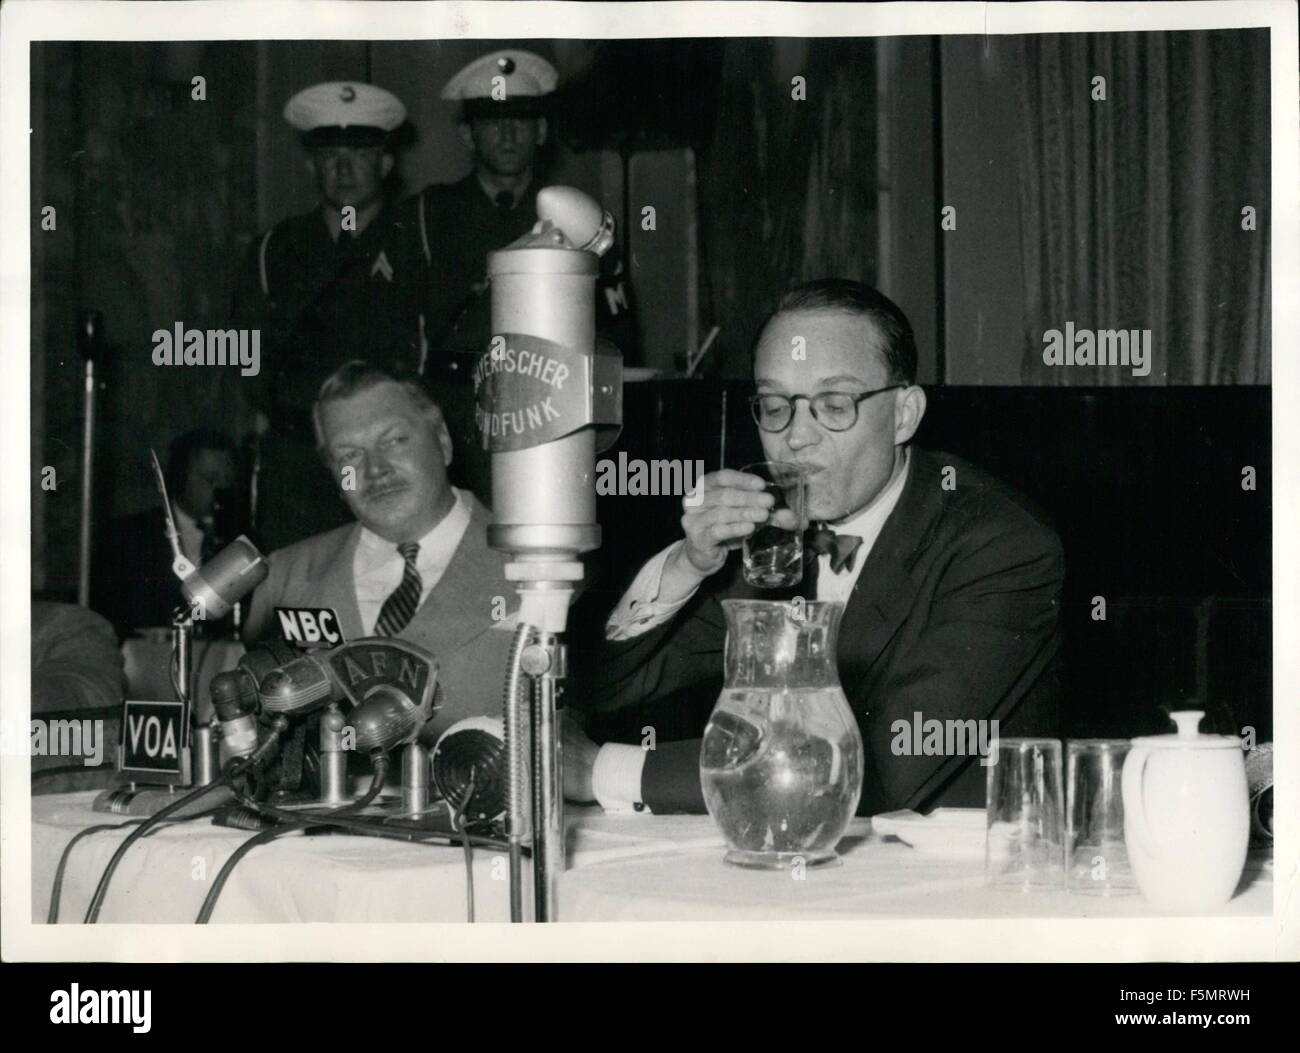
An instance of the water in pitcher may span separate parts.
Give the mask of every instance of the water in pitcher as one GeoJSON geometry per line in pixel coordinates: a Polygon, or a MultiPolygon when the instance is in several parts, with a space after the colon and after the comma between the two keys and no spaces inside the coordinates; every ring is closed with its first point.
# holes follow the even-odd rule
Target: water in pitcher
{"type": "Polygon", "coordinates": [[[834,847],[854,812],[860,794],[863,756],[860,735],[838,685],[796,688],[725,688],[705,734],[701,763],[701,778],[705,801],[732,850],[727,860],[742,865],[765,867],[790,866],[797,857],[809,866],[836,861],[834,847]]]}

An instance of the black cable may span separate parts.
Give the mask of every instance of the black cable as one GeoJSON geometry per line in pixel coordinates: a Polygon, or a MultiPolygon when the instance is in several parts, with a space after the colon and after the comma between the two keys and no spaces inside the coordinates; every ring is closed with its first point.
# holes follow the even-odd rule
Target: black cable
{"type": "Polygon", "coordinates": [[[146,820],[142,818],[114,824],[101,824],[89,827],[75,834],[65,847],[57,867],[52,887],[50,904],[47,913],[47,924],[57,924],[61,892],[66,868],[72,849],[82,838],[98,832],[123,829],[128,826],[141,824],[146,820]]]}
{"type": "MultiPolygon", "coordinates": [[[[245,842],[219,873],[199,915],[198,923],[207,923],[221,888],[236,864],[246,853],[261,844],[268,843],[280,834],[311,827],[311,833],[331,833],[335,827],[345,832],[357,832],[386,839],[441,846],[449,835],[412,826],[397,828],[371,821],[342,819],[339,812],[328,814],[310,813],[310,822],[304,822],[305,813],[288,812],[249,798],[236,792],[243,805],[269,817],[282,820],[285,825],[261,832],[245,842]]],[[[452,820],[453,828],[458,828],[467,868],[468,917],[471,923],[475,920],[472,846],[476,844],[500,850],[507,846],[502,839],[470,834],[464,821],[463,806],[454,813],[452,820]]],[[[472,776],[466,803],[473,792],[472,776]]]]}
{"type": "MultiPolygon", "coordinates": [[[[298,829],[317,827],[316,833],[325,832],[329,827],[394,840],[419,843],[442,843],[449,835],[412,826],[399,827],[362,820],[349,820],[343,817],[345,809],[335,813],[297,813],[279,809],[253,800],[235,788],[235,796],[244,806],[280,821],[283,825],[263,831],[240,846],[219,872],[200,912],[198,923],[207,923],[214,909],[219,895],[235,866],[252,848],[298,829]]],[[[57,923],[63,881],[72,849],[84,837],[97,832],[153,824],[147,829],[136,830],[119,848],[96,889],[100,904],[91,903],[97,919],[106,879],[110,878],[129,844],[156,831],[163,822],[174,823],[189,821],[209,815],[209,810],[194,816],[173,819],[166,815],[202,793],[196,791],[153,816],[114,824],[101,824],[78,832],[65,847],[55,874],[47,923],[57,923]]],[[[472,872],[472,844],[500,850],[507,846],[499,839],[469,834],[462,813],[458,813],[462,821],[459,826],[461,844],[466,854],[470,920],[474,920],[472,872]]],[[[363,806],[384,784],[384,772],[378,766],[368,794],[351,807],[363,806]]],[[[220,781],[199,789],[205,791],[219,785],[220,781]]],[[[470,795],[473,791],[473,778],[471,774],[470,795]]]]}
{"type": "Polygon", "coordinates": [[[338,810],[337,814],[344,815],[359,812],[372,803],[382,790],[384,786],[389,763],[388,753],[377,752],[377,755],[372,755],[371,759],[374,767],[371,783],[365,794],[350,804],[338,810]]]}
{"type": "MultiPolygon", "coordinates": [[[[417,821],[382,820],[343,816],[337,813],[314,811],[289,811],[255,800],[236,790],[236,798],[241,804],[255,812],[288,823],[300,823],[307,821],[317,824],[335,826],[345,831],[411,842],[427,842],[431,837],[443,843],[455,843],[455,835],[420,827],[417,821]]],[[[500,851],[508,850],[506,839],[477,834],[467,834],[473,846],[500,851]]],[[[525,847],[524,855],[531,851],[525,847]]]]}
{"type": "Polygon", "coordinates": [[[112,876],[129,848],[169,816],[211,792],[229,783],[237,772],[233,769],[220,778],[185,795],[147,819],[123,841],[114,854],[99,881],[84,920],[88,925],[97,922],[112,876]]]}
{"type": "MultiPolygon", "coordinates": [[[[94,833],[112,830],[119,830],[129,826],[143,824],[148,817],[143,817],[116,824],[101,824],[83,829],[73,836],[62,852],[52,885],[50,905],[47,914],[47,924],[57,924],[63,882],[67,865],[73,848],[81,838],[94,833]]],[[[193,816],[167,820],[168,824],[191,821],[211,815],[211,809],[193,816]]],[[[155,833],[156,829],[145,836],[155,833]]]]}
{"type": "Polygon", "coordinates": [[[298,823],[269,828],[248,839],[239,846],[218,872],[196,918],[196,924],[208,924],[224,886],[236,866],[250,851],[279,837],[302,830],[310,832],[319,832],[325,828],[313,828],[304,823],[298,823]]]}
{"type": "Polygon", "coordinates": [[[220,787],[228,786],[237,798],[243,799],[234,781],[256,767],[275,747],[288,725],[287,717],[279,713],[267,738],[250,755],[235,759],[218,779],[185,795],[145,820],[143,824],[123,841],[108,864],[94,893],[84,921],[89,924],[97,921],[112,876],[127,850],[137,841],[173,813],[220,787]]]}
{"type": "Polygon", "coordinates": [[[459,829],[466,865],[467,895],[467,916],[470,923],[475,922],[475,909],[473,875],[473,860],[472,847],[468,835],[465,811],[473,797],[475,785],[475,771],[471,768],[463,802],[452,813],[452,826],[459,829]]]}
{"type": "Polygon", "coordinates": [[[219,778],[186,794],[145,820],[143,824],[125,839],[114,854],[99,881],[84,920],[88,925],[97,921],[113,874],[130,847],[169,816],[213,791],[222,787],[229,787],[236,796],[241,796],[234,785],[234,780],[256,766],[272,749],[287,726],[287,721],[281,716],[272,730],[272,734],[249,756],[236,759],[219,778]]]}

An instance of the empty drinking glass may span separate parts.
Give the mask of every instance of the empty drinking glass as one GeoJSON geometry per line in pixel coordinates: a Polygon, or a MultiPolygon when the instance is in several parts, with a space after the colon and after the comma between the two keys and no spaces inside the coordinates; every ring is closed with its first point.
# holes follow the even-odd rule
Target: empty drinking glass
{"type": "Polygon", "coordinates": [[[1072,893],[1107,896],[1136,894],[1137,889],[1125,846],[1121,771],[1131,743],[1126,739],[1083,739],[1067,743],[1066,785],[1067,789],[1067,889],[1072,893]]]}
{"type": "Polygon", "coordinates": [[[989,754],[997,759],[987,770],[987,802],[986,883],[994,887],[1024,891],[1061,889],[1064,883],[1064,830],[1061,741],[1044,738],[1000,738],[993,743],[989,754]]]}

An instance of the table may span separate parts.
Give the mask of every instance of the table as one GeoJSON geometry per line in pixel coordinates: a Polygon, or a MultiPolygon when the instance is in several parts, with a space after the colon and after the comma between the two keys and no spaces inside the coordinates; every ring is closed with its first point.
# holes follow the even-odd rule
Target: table
{"type": "MultiPolygon", "coordinates": [[[[708,816],[605,815],[597,808],[571,809],[567,829],[568,868],[558,888],[561,918],[574,921],[801,920],[857,918],[1148,917],[1152,913],[1140,896],[1104,898],[1052,893],[1009,893],[984,887],[981,858],[930,855],[872,831],[869,819],[855,819],[840,846],[843,866],[806,870],[800,880],[788,872],[749,871],[722,864],[723,842],[708,816]]],[[[250,852],[232,873],[213,916],[213,922],[442,922],[466,920],[466,875],[460,847],[429,847],[357,836],[292,834],[250,852]]],[[[203,819],[165,827],[133,846],[117,870],[101,913],[101,922],[192,923],[218,869],[251,832],[215,826],[203,819]]],[[[91,811],[93,792],[33,797],[32,918],[44,922],[58,856],[77,830],[118,819],[91,811]]],[[[74,848],[66,873],[59,920],[80,923],[100,873],[125,834],[114,831],[87,836],[74,848]]],[[[504,853],[474,850],[476,921],[508,921],[508,879],[504,853]]],[[[1240,889],[1222,913],[1231,916],[1272,914],[1272,855],[1251,854],[1240,889]]]]}

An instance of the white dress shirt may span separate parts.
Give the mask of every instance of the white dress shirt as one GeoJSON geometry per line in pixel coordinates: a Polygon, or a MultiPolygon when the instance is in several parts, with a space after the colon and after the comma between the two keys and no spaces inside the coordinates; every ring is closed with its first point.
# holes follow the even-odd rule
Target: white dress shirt
{"type": "MultiPolygon", "coordinates": [[[[388,597],[400,584],[404,573],[405,561],[395,544],[362,527],[353,560],[353,572],[357,603],[362,625],[366,635],[372,635],[384,603],[388,597]]],[[[415,566],[422,581],[421,604],[425,601],[448,567],[470,523],[471,511],[462,491],[452,488],[456,501],[450,512],[420,540],[415,566]]]]}
{"type": "MultiPolygon", "coordinates": [[[[862,541],[854,556],[852,568],[832,572],[829,553],[818,556],[817,600],[848,602],[873,547],[900,497],[910,470],[910,456],[905,448],[903,467],[868,506],[831,526],[835,533],[862,537],[862,541]]],[[[664,623],[679,611],[698,590],[698,584],[683,595],[660,595],[664,565],[686,543],[680,540],[647,561],[606,622],[606,639],[613,641],[630,640],[664,623]]],[[[640,798],[641,777],[646,751],[640,746],[606,744],[600,748],[592,771],[593,794],[606,811],[629,811],[640,798]]]]}

